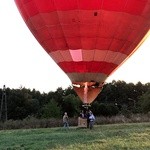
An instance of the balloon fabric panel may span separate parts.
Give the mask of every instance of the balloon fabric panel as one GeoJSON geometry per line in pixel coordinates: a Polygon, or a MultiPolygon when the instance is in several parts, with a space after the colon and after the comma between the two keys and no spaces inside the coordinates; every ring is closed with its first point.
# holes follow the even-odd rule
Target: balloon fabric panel
{"type": "MultiPolygon", "coordinates": [[[[72,82],[81,82],[80,86],[88,86],[88,83],[82,85],[82,82],[90,82],[93,80],[96,82],[104,82],[111,73],[117,68],[132,54],[136,51],[144,37],[150,28],[150,0],[77,0],[15,0],[18,8],[25,22],[32,33],[45,50],[53,59],[68,76],[72,82]]],[[[83,98],[84,89],[80,90],[77,90],[78,94],[83,98]]],[[[91,102],[95,96],[92,94],[88,101],[91,102]]],[[[87,98],[85,101],[88,102],[87,98]]]]}

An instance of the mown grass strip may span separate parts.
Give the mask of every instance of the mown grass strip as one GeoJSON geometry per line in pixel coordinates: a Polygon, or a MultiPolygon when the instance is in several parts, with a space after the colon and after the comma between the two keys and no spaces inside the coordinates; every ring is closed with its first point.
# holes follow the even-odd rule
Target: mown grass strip
{"type": "Polygon", "coordinates": [[[85,129],[81,129],[74,127],[70,127],[69,131],[59,127],[59,128],[26,129],[12,130],[4,130],[0,131],[0,150],[48,150],[52,149],[59,150],[81,150],[85,149],[90,150],[95,150],[99,149],[104,150],[126,150],[130,149],[135,150],[149,150],[150,148],[150,123],[134,123],[130,124],[121,124],[105,125],[101,125],[95,126],[93,130],[85,129]]]}

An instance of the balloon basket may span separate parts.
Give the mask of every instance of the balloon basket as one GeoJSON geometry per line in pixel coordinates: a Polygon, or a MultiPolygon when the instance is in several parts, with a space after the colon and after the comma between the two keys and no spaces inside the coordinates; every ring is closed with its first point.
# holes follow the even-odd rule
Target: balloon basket
{"type": "Polygon", "coordinates": [[[87,119],[85,118],[78,117],[78,128],[87,128],[87,119]]]}

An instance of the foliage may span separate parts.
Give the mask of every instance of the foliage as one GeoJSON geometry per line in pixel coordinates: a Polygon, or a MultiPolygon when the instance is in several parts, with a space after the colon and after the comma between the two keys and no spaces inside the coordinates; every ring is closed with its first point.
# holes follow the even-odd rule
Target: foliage
{"type": "Polygon", "coordinates": [[[146,113],[150,112],[150,90],[149,90],[144,94],[140,97],[140,99],[139,104],[143,113],[146,113]]]}
{"type": "Polygon", "coordinates": [[[72,94],[70,94],[68,95],[63,97],[62,107],[62,111],[65,112],[67,112],[70,117],[77,116],[79,114],[79,110],[78,110],[80,102],[80,101],[78,97],[72,94]]]}
{"type": "Polygon", "coordinates": [[[108,104],[103,103],[100,103],[100,104],[96,102],[94,104],[93,102],[92,108],[93,112],[95,115],[106,116],[114,116],[118,114],[119,112],[119,111],[118,107],[113,104],[109,103],[111,104],[107,103],[108,104]]]}
{"type": "MultiPolygon", "coordinates": [[[[27,89],[23,87],[18,89],[14,89],[6,88],[7,102],[7,109],[8,119],[17,120],[23,120],[29,116],[33,116],[37,118],[60,117],[62,117],[63,113],[67,111],[70,117],[77,117],[82,107],[82,102],[81,102],[71,86],[67,87],[69,88],[63,89],[60,86],[55,92],[51,91],[48,93],[40,93],[39,91],[27,89]]],[[[136,84],[131,83],[127,83],[123,81],[113,81],[110,83],[106,83],[103,88],[102,92],[100,93],[92,104],[92,110],[96,116],[113,116],[118,114],[122,114],[128,116],[134,113],[147,113],[149,111],[148,91],[150,88],[150,83],[143,84],[139,82],[136,84]]],[[[0,89],[0,97],[2,97],[2,89],[0,89]]]]}
{"type": "Polygon", "coordinates": [[[57,102],[53,99],[52,99],[47,103],[49,104],[47,104],[43,107],[43,111],[42,116],[44,118],[59,118],[61,113],[60,106],[59,108],[57,102]]]}

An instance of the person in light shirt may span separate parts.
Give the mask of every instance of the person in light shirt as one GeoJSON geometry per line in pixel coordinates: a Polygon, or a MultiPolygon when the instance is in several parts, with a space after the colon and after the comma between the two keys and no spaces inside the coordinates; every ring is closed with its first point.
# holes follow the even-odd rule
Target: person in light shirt
{"type": "Polygon", "coordinates": [[[92,129],[95,121],[95,117],[92,112],[93,111],[89,111],[89,128],[92,129]]]}
{"type": "Polygon", "coordinates": [[[63,122],[64,128],[69,128],[69,122],[68,124],[69,118],[69,116],[68,118],[67,112],[65,112],[63,118],[63,122]]]}

